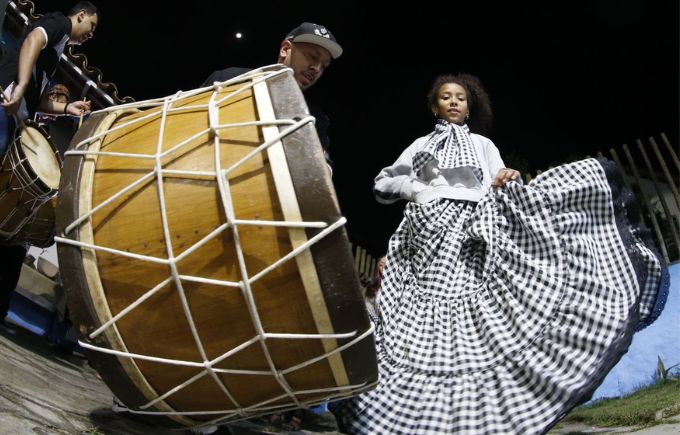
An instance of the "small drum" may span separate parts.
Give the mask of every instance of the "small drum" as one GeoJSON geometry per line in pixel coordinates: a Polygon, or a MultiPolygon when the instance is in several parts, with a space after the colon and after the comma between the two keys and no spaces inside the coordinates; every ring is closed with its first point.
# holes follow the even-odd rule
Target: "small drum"
{"type": "Polygon", "coordinates": [[[0,240],[7,241],[17,234],[24,224],[28,222],[36,209],[56,194],[60,179],[61,171],[61,160],[55,146],[46,131],[36,123],[27,121],[18,129],[14,140],[3,157],[0,172],[0,240]]]}
{"type": "Polygon", "coordinates": [[[115,107],[93,114],[78,131],[66,155],[57,215],[59,265],[73,319],[83,336],[82,342],[94,367],[130,413],[167,417],[185,426],[215,424],[273,411],[309,406],[371,388],[378,379],[372,328],[367,316],[344,225],[314,126],[301,92],[289,69],[274,66],[257,70],[218,86],[177,94],[168,98],[115,107]]]}
{"type": "Polygon", "coordinates": [[[55,220],[56,196],[50,199],[37,208],[27,221],[21,228],[14,238],[21,241],[26,242],[33,246],[41,248],[46,248],[54,244],[55,228],[56,218],[55,220]]]}

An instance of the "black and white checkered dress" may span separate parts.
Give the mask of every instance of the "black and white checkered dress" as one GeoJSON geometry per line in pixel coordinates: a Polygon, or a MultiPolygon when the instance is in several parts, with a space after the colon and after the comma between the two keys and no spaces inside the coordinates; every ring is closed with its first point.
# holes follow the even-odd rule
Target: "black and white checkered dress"
{"type": "Polygon", "coordinates": [[[358,434],[493,433],[516,434],[543,433],[580,402],[587,399],[626,350],[635,330],[658,314],[665,298],[658,289],[667,273],[641,225],[630,193],[622,190],[622,181],[613,163],[593,158],[551,169],[524,186],[514,182],[486,195],[480,203],[441,199],[424,204],[408,203],[402,222],[391,240],[379,301],[378,349],[380,377],[378,388],[345,402],[344,419],[348,432],[358,434]]]}

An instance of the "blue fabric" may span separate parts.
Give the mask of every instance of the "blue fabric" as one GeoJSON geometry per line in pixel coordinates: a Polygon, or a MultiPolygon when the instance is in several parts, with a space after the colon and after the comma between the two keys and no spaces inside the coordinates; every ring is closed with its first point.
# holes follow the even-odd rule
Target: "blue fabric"
{"type": "Polygon", "coordinates": [[[36,304],[22,295],[16,292],[12,292],[11,298],[10,309],[7,315],[7,319],[11,322],[40,336],[46,336],[51,328],[52,319],[55,314],[36,304]]]}

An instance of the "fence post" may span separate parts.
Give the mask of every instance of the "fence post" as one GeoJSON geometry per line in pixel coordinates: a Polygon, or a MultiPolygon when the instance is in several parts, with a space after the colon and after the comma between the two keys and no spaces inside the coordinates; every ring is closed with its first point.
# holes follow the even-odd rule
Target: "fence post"
{"type": "Polygon", "coordinates": [[[639,187],[640,187],[641,199],[643,203],[649,212],[649,214],[653,230],[655,234],[663,257],[666,263],[670,262],[663,237],[655,215],[644,192],[640,177],[627,145],[623,143],[623,150],[630,164],[631,169],[639,187]]]}
{"type": "Polygon", "coordinates": [[[672,191],[675,198],[678,209],[680,209],[680,195],[673,179],[662,155],[661,154],[656,142],[653,137],[650,137],[649,140],[663,171],[665,177],[672,191]]]}
{"type": "Polygon", "coordinates": [[[643,158],[645,164],[650,174],[651,179],[667,220],[669,224],[674,243],[677,250],[680,250],[680,240],[678,237],[677,231],[674,224],[673,219],[665,199],[663,193],[649,159],[643,145],[642,141],[638,139],[637,141],[638,148],[643,158]]]}
{"type": "Polygon", "coordinates": [[[665,134],[666,133],[661,133],[661,136],[662,140],[666,146],[675,164],[678,171],[680,171],[680,160],[674,149],[672,147],[670,143],[665,134]]]}
{"type": "Polygon", "coordinates": [[[355,267],[357,274],[358,276],[360,272],[360,256],[361,250],[362,248],[358,245],[356,245],[355,248],[355,254],[354,258],[355,262],[355,267]]]}

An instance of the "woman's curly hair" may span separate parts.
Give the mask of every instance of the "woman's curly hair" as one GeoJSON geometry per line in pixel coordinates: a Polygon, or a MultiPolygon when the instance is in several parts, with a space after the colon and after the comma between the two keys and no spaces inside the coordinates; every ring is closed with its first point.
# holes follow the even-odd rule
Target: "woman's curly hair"
{"type": "Polygon", "coordinates": [[[471,131],[477,133],[485,135],[490,130],[493,120],[493,112],[490,99],[479,78],[470,74],[462,73],[457,74],[444,74],[437,77],[427,95],[428,108],[437,105],[439,90],[443,84],[451,83],[455,83],[463,87],[467,94],[470,113],[467,123],[471,131]]]}

